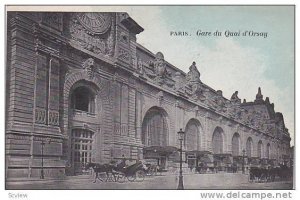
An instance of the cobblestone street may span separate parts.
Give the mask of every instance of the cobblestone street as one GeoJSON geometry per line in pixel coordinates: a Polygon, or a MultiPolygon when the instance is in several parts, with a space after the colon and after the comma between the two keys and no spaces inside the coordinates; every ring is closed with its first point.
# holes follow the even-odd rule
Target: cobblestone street
{"type": "MultiPolygon", "coordinates": [[[[146,177],[143,182],[131,182],[127,181],[123,183],[109,182],[104,182],[98,181],[95,183],[93,183],[93,179],[86,175],[78,176],[68,177],[64,180],[48,180],[16,181],[8,181],[6,184],[6,189],[61,189],[65,190],[72,189],[91,189],[95,190],[100,189],[176,189],[178,184],[178,180],[177,176],[173,175],[166,175],[151,177],[146,177]]],[[[256,183],[248,182],[248,176],[241,174],[226,174],[220,173],[218,174],[192,174],[184,175],[184,188],[187,189],[292,189],[293,185],[291,181],[282,181],[263,183],[256,183]]]]}

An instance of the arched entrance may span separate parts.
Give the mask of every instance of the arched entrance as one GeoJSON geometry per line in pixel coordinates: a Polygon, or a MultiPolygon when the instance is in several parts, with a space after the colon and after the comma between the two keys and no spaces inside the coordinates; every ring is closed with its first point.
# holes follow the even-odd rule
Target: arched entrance
{"type": "Polygon", "coordinates": [[[163,147],[168,147],[167,146],[168,144],[168,131],[167,114],[164,109],[157,107],[151,107],[147,112],[143,120],[142,127],[142,144],[144,145],[145,149],[151,149],[151,151],[144,151],[144,158],[147,159],[152,159],[157,160],[157,163],[160,167],[165,168],[167,163],[167,158],[170,152],[168,152],[167,148],[165,152],[163,147]],[[149,147],[153,147],[154,148],[149,148],[149,147]]]}
{"type": "Polygon", "coordinates": [[[214,131],[212,138],[212,152],[215,154],[219,154],[223,153],[223,130],[221,128],[217,127],[214,131]]]}
{"type": "Polygon", "coordinates": [[[199,155],[201,153],[200,150],[200,133],[201,127],[200,122],[196,119],[190,119],[187,124],[185,128],[185,135],[183,143],[183,147],[185,151],[187,163],[188,163],[188,167],[191,169],[197,166],[198,166],[198,162],[200,158],[199,155]]]}
{"type": "Polygon", "coordinates": [[[258,158],[263,158],[263,144],[261,140],[258,142],[257,153],[258,158]]]}
{"type": "Polygon", "coordinates": [[[102,150],[100,149],[96,149],[95,141],[96,136],[95,127],[99,121],[98,114],[97,95],[98,87],[91,82],[84,80],[80,80],[73,85],[70,92],[69,101],[69,125],[68,123],[69,129],[69,154],[69,167],[70,165],[69,174],[81,174],[84,170],[85,166],[88,162],[92,162],[93,158],[95,158],[95,152],[102,150]]]}
{"type": "Polygon", "coordinates": [[[252,157],[253,147],[253,141],[251,137],[250,136],[247,140],[246,145],[246,154],[248,158],[251,158],[252,157]]]}
{"type": "Polygon", "coordinates": [[[168,127],[167,123],[166,114],[164,110],[160,108],[156,107],[153,107],[147,112],[144,118],[142,126],[142,143],[146,146],[167,146],[168,142],[167,140],[168,134],[168,127]]]}
{"type": "Polygon", "coordinates": [[[81,173],[87,163],[92,162],[93,138],[93,132],[89,130],[76,128],[78,129],[72,129],[71,140],[71,160],[73,164],[75,174],[77,174],[81,173]]]}
{"type": "Polygon", "coordinates": [[[232,156],[239,156],[240,154],[240,135],[237,133],[235,133],[232,138],[232,156]]]}
{"type": "Polygon", "coordinates": [[[222,128],[218,127],[214,130],[212,137],[212,149],[214,161],[213,163],[215,170],[219,170],[223,171],[226,170],[226,166],[231,162],[230,155],[231,154],[224,154],[224,149],[223,151],[224,145],[224,132],[222,128]]]}
{"type": "Polygon", "coordinates": [[[200,124],[198,120],[192,119],[187,123],[185,130],[184,147],[186,151],[188,151],[199,150],[200,140],[200,124]]]}

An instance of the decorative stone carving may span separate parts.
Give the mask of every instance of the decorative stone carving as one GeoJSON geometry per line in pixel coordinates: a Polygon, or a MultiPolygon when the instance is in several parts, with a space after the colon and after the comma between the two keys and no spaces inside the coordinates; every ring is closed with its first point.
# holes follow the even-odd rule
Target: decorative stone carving
{"type": "Polygon", "coordinates": [[[169,87],[169,88],[173,88],[175,84],[175,82],[176,81],[172,80],[171,73],[167,70],[167,66],[162,53],[160,52],[158,52],[155,57],[155,60],[153,61],[149,61],[147,65],[145,67],[143,62],[139,62],[138,67],[138,68],[142,69],[142,73],[143,71],[149,78],[154,80],[157,84],[162,85],[160,86],[165,85],[169,87]]]}
{"type": "Polygon", "coordinates": [[[96,54],[99,54],[113,56],[114,54],[114,26],[111,26],[113,20],[109,13],[78,13],[73,15],[70,21],[70,25],[69,30],[71,38],[72,43],[81,47],[96,54]]]}
{"type": "Polygon", "coordinates": [[[129,44],[129,38],[128,34],[127,34],[124,32],[120,32],[118,39],[118,41],[119,41],[125,44],[129,44]]]}
{"type": "Polygon", "coordinates": [[[240,104],[241,102],[241,100],[238,96],[238,91],[235,91],[231,97],[230,101],[235,104],[240,104]]]}
{"type": "Polygon", "coordinates": [[[168,71],[166,67],[166,65],[163,54],[160,52],[158,52],[155,57],[155,59],[153,63],[155,75],[156,75],[155,79],[158,84],[162,85],[162,84],[166,83],[166,78],[171,76],[171,75],[168,71]]]}
{"type": "Polygon", "coordinates": [[[181,90],[182,90],[184,86],[182,82],[183,82],[182,79],[181,73],[179,72],[175,72],[174,76],[175,84],[175,90],[178,90],[176,91],[181,90]]]}
{"type": "Polygon", "coordinates": [[[144,69],[143,71],[144,65],[143,67],[144,64],[141,59],[138,59],[137,62],[137,72],[141,75],[145,74],[144,73],[144,69]]]}
{"type": "Polygon", "coordinates": [[[92,79],[94,76],[95,69],[94,64],[94,60],[93,58],[89,58],[83,62],[82,66],[83,68],[86,72],[89,78],[92,79]]]}
{"type": "Polygon", "coordinates": [[[96,34],[103,34],[106,32],[107,32],[111,25],[111,17],[109,13],[98,13],[100,12],[84,13],[81,12],[76,14],[76,16],[81,25],[91,34],[93,35],[96,34]]]}
{"type": "Polygon", "coordinates": [[[48,121],[50,122],[47,122],[51,125],[55,125],[55,126],[59,125],[59,112],[55,111],[49,111],[49,117],[48,121]]]}
{"type": "Polygon", "coordinates": [[[204,101],[206,98],[203,93],[204,92],[202,87],[201,84],[200,77],[200,73],[197,68],[195,63],[194,61],[190,67],[189,66],[189,71],[186,76],[186,86],[191,88],[191,90],[190,92],[187,88],[186,91],[186,93],[192,97],[192,99],[196,100],[200,99],[198,100],[204,101]]]}
{"type": "Polygon", "coordinates": [[[163,91],[159,91],[161,92],[158,92],[156,96],[157,96],[158,102],[158,103],[161,107],[164,97],[164,95],[163,91]]]}
{"type": "Polygon", "coordinates": [[[58,31],[62,31],[63,25],[63,17],[62,19],[63,14],[61,13],[51,12],[47,12],[42,14],[42,23],[58,31]]]}
{"type": "Polygon", "coordinates": [[[186,92],[193,100],[197,100],[204,101],[206,98],[203,93],[203,90],[200,84],[201,83],[198,83],[191,86],[191,92],[188,90],[186,90],[186,92]]]}
{"type": "Polygon", "coordinates": [[[35,122],[39,124],[46,124],[46,110],[41,108],[36,108],[35,111],[35,122]]]}
{"type": "Polygon", "coordinates": [[[207,88],[203,90],[204,98],[205,96],[204,102],[209,108],[213,109],[217,109],[217,105],[216,100],[214,94],[212,94],[212,92],[207,88]]]}
{"type": "Polygon", "coordinates": [[[259,103],[263,103],[264,102],[262,92],[261,94],[261,89],[259,86],[258,91],[258,93],[256,95],[256,100],[255,98],[254,102],[259,103]]]}
{"type": "Polygon", "coordinates": [[[222,95],[222,91],[219,90],[218,89],[217,94],[214,98],[215,102],[217,105],[217,111],[222,112],[226,112],[227,108],[226,107],[226,102],[222,95]]]}
{"type": "Polygon", "coordinates": [[[122,48],[119,48],[118,53],[118,58],[128,63],[130,63],[131,59],[131,56],[129,51],[122,48]]]}
{"type": "Polygon", "coordinates": [[[197,68],[196,66],[196,62],[193,62],[191,66],[189,67],[189,71],[186,76],[186,81],[188,86],[193,86],[194,84],[201,83],[200,78],[200,73],[197,68]]]}

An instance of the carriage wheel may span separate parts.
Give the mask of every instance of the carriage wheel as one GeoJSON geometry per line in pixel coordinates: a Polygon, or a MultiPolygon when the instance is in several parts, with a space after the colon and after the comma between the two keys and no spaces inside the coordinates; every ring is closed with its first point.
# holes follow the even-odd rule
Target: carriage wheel
{"type": "Polygon", "coordinates": [[[125,175],[120,173],[121,174],[118,174],[116,178],[117,180],[117,182],[122,183],[126,182],[125,181],[125,175]]]}
{"type": "Polygon", "coordinates": [[[142,170],[138,170],[135,175],[136,176],[136,180],[139,182],[145,181],[144,180],[145,176],[145,172],[142,170]]]}
{"type": "Polygon", "coordinates": [[[127,178],[130,182],[133,182],[136,178],[136,174],[131,174],[133,175],[128,175],[127,178]]]}
{"type": "Polygon", "coordinates": [[[152,176],[154,175],[155,171],[154,169],[150,169],[147,175],[152,176]]]}
{"type": "Polygon", "coordinates": [[[98,179],[103,182],[106,182],[108,178],[108,177],[106,173],[99,173],[98,175],[98,179]]]}

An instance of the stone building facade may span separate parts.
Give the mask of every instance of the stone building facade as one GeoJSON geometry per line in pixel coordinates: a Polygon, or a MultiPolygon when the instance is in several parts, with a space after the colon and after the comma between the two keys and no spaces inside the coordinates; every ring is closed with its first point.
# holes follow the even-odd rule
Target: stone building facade
{"type": "Polygon", "coordinates": [[[188,74],[167,62],[161,52],[154,54],[136,42],[136,35],[142,32],[143,28],[139,25],[126,13],[102,13],[8,12],[7,21],[6,138],[6,177],[39,177],[41,172],[42,162],[46,177],[55,177],[64,174],[76,174],[82,170],[82,166],[88,162],[106,163],[124,156],[129,159],[153,158],[166,168],[179,161],[175,146],[179,147],[178,132],[181,127],[185,132],[184,147],[185,162],[193,166],[200,162],[215,163],[240,163],[241,157],[246,160],[245,164],[276,164],[284,162],[284,158],[289,155],[290,135],[284,124],[283,114],[274,111],[274,104],[270,103],[268,96],[264,99],[260,88],[253,102],[241,102],[236,91],[230,99],[223,98],[222,91],[213,89],[202,82],[195,61],[191,64],[188,74]]]}

